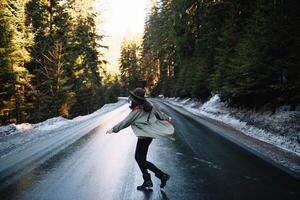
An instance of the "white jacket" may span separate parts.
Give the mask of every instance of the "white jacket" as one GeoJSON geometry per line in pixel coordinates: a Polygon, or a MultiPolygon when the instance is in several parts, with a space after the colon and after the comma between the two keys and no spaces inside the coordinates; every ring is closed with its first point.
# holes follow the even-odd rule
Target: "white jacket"
{"type": "Polygon", "coordinates": [[[173,125],[169,122],[166,120],[170,117],[165,114],[166,113],[161,112],[158,108],[154,107],[153,108],[151,112],[145,112],[142,107],[137,107],[129,113],[127,117],[113,127],[113,132],[117,133],[118,132],[123,129],[131,125],[133,131],[137,137],[147,137],[156,138],[170,136],[174,133],[174,129],[173,125]]]}

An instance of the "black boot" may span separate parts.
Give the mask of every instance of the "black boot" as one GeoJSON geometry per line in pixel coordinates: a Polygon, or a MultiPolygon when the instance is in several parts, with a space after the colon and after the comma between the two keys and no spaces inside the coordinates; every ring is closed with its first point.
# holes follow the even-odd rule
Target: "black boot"
{"type": "Polygon", "coordinates": [[[170,177],[171,176],[165,173],[161,173],[161,174],[154,175],[157,177],[161,180],[161,185],[160,186],[161,188],[165,187],[166,184],[170,177]]]}
{"type": "Polygon", "coordinates": [[[150,174],[149,173],[145,175],[143,175],[143,177],[144,181],[142,185],[138,186],[137,185],[137,190],[145,190],[150,189],[148,188],[153,186],[153,185],[150,174]]]}

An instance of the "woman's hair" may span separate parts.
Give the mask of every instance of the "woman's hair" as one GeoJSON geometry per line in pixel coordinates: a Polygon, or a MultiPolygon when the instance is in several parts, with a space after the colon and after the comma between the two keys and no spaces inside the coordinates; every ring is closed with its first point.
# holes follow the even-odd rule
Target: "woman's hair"
{"type": "Polygon", "coordinates": [[[153,107],[150,102],[149,102],[146,100],[144,100],[143,104],[143,108],[145,112],[152,112],[150,111],[154,108],[153,107]]]}
{"type": "Polygon", "coordinates": [[[133,109],[137,106],[141,105],[143,106],[143,110],[146,112],[151,112],[151,111],[153,107],[151,103],[146,100],[140,100],[136,98],[133,96],[131,96],[131,103],[130,108],[133,109]]]}

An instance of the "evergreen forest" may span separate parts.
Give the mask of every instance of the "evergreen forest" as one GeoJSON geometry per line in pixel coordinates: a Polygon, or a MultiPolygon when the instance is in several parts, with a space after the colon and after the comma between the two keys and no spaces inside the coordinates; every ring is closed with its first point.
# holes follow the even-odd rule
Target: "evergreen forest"
{"type": "MultiPolygon", "coordinates": [[[[235,107],[258,110],[265,109],[275,111],[280,105],[289,105],[293,111],[300,102],[300,16],[300,2],[296,0],[255,0],[251,1],[245,0],[162,0],[153,5],[147,17],[142,44],[138,50],[135,44],[124,45],[121,56],[121,72],[129,74],[135,80],[135,76],[143,77],[147,87],[153,96],[161,94],[174,97],[196,98],[202,102],[206,101],[214,94],[219,94],[222,100],[235,107]],[[126,53],[134,51],[138,55],[137,59],[126,53]],[[129,60],[132,64],[128,65],[129,60]]],[[[127,78],[127,84],[133,88],[136,84],[127,78]]]]}
{"type": "Polygon", "coordinates": [[[93,0],[0,0],[0,124],[30,122],[34,123],[58,116],[70,118],[91,113],[106,103],[116,101],[118,96],[127,95],[127,89],[132,90],[136,87],[144,87],[151,96],[162,95],[172,97],[195,98],[204,103],[214,94],[219,94],[222,100],[227,102],[230,106],[249,109],[268,109],[274,111],[281,105],[290,105],[291,111],[300,105],[300,1],[295,0],[158,0],[148,9],[142,41],[124,41],[120,50],[119,68],[120,72],[117,76],[105,72],[106,61],[103,53],[108,47],[102,43],[104,36],[97,30],[98,22],[93,0]]]}

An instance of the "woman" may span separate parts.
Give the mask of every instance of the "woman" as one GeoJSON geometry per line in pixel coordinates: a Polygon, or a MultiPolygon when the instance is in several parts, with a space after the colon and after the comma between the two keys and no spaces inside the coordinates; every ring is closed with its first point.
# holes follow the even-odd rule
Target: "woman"
{"type": "Polygon", "coordinates": [[[161,180],[161,184],[160,187],[163,188],[166,184],[170,176],[162,171],[152,163],[146,160],[148,149],[151,142],[153,138],[157,138],[174,134],[174,128],[171,124],[171,118],[154,107],[145,99],[145,93],[144,89],[140,88],[136,88],[133,92],[129,91],[130,94],[129,99],[131,102],[130,108],[133,110],[129,114],[124,120],[117,124],[111,129],[106,134],[116,133],[125,128],[131,125],[133,131],[138,138],[135,154],[135,159],[143,175],[144,183],[136,188],[139,190],[144,190],[149,188],[153,186],[150,175],[147,170],[149,170],[155,173],[155,176],[161,180]]]}

